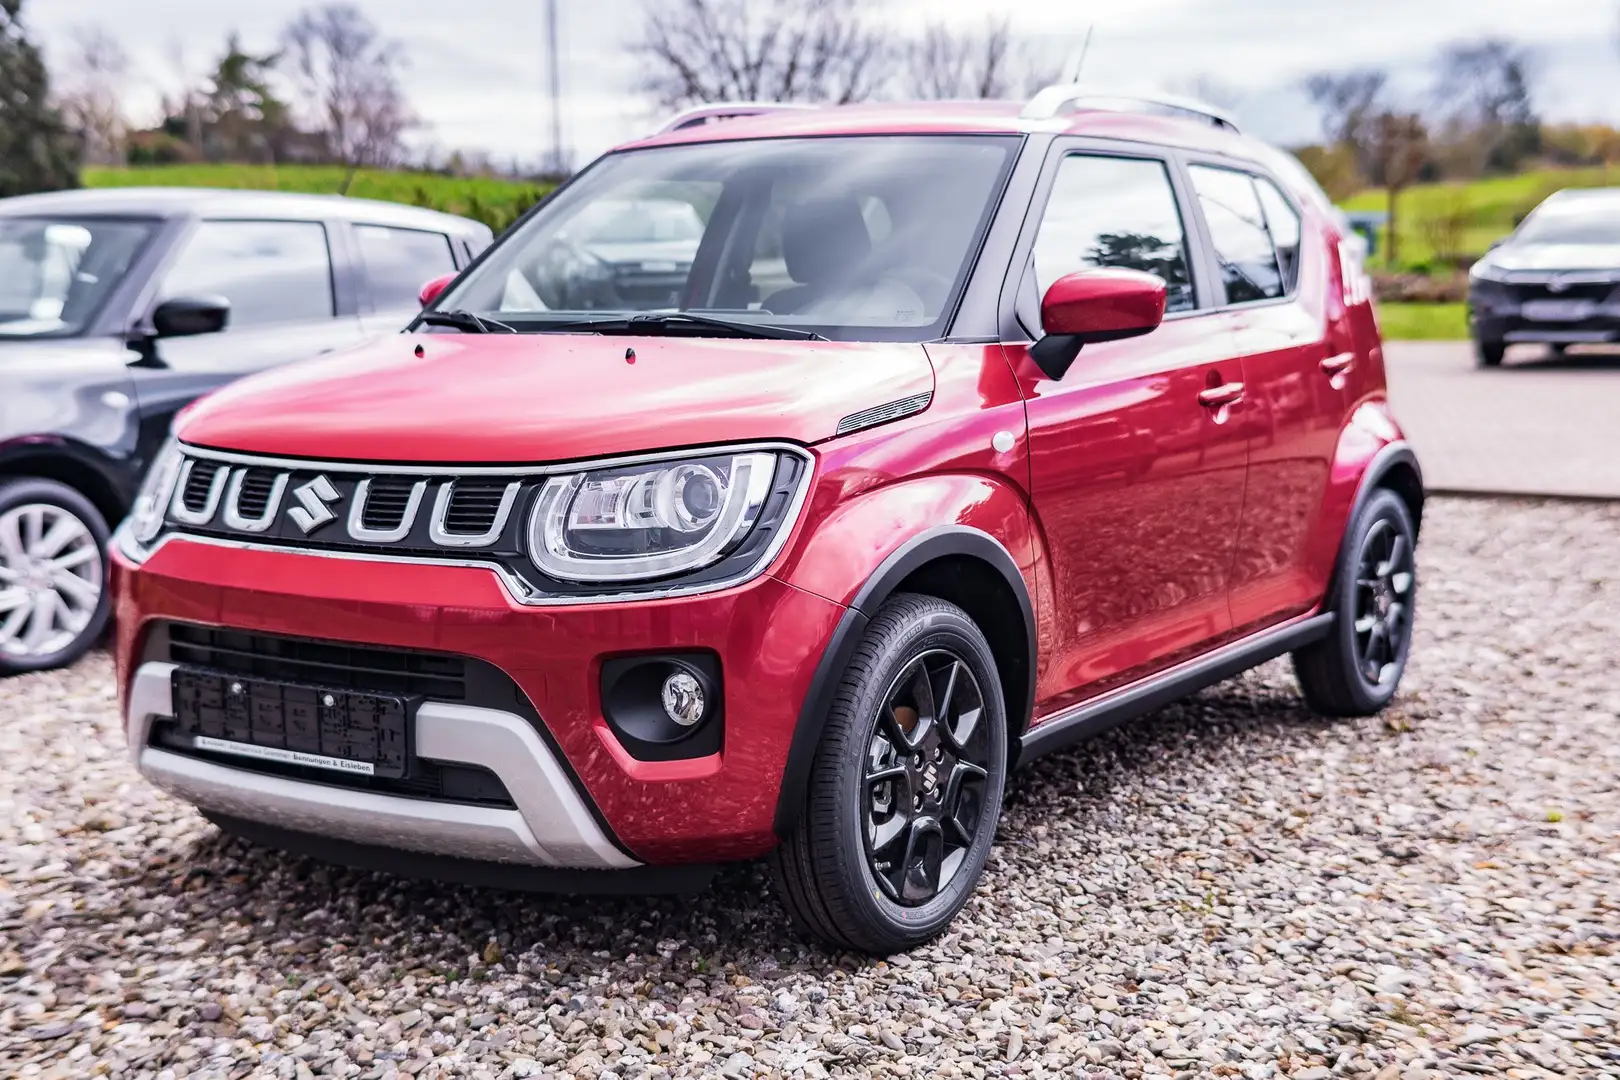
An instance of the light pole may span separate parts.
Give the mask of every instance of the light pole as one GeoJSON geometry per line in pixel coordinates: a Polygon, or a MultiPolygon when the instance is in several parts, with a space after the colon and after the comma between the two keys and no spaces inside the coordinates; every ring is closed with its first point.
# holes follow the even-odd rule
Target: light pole
{"type": "Polygon", "coordinates": [[[562,143],[560,53],[557,10],[557,0],[546,0],[546,16],[549,59],[549,81],[551,112],[551,171],[559,176],[567,170],[562,143]]]}

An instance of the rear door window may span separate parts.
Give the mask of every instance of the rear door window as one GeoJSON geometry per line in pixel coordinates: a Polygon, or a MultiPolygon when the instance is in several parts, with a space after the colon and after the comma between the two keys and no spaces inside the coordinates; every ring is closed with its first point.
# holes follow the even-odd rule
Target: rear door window
{"type": "Polygon", "coordinates": [[[166,298],[199,295],[220,295],[231,302],[231,329],[335,317],[331,259],[325,226],[318,222],[270,221],[200,221],[165,276],[161,294],[166,298]]]}
{"type": "Polygon", "coordinates": [[[1214,253],[1218,261],[1228,304],[1237,304],[1281,298],[1289,291],[1254,178],[1245,172],[1194,164],[1189,170],[1210,234],[1214,253]]]}
{"type": "Polygon", "coordinates": [[[1076,154],[1065,157],[1060,164],[1035,242],[1034,259],[1036,282],[1041,295],[1059,277],[1093,268],[1123,268],[1157,274],[1168,286],[1167,312],[1192,310],[1196,306],[1183,222],[1167,168],[1161,160],[1076,154]]]}
{"type": "Polygon", "coordinates": [[[355,232],[375,307],[380,310],[417,307],[420,289],[429,281],[457,270],[448,236],[437,232],[362,224],[356,224],[355,232]]]}

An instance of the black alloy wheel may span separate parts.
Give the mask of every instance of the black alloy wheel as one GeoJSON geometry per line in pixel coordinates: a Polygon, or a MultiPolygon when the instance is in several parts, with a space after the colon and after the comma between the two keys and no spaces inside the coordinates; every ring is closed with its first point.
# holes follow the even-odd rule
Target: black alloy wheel
{"type": "Polygon", "coordinates": [[[866,851],[872,873],[890,900],[914,906],[932,899],[959,874],[977,834],[986,803],[989,757],[983,695],[968,665],[951,649],[939,649],[915,657],[895,679],[880,709],[868,752],[865,782],[866,851]]]}
{"type": "Polygon", "coordinates": [[[1393,698],[1410,656],[1417,589],[1415,524],[1409,506],[1394,491],[1384,488],[1372,492],[1350,523],[1344,553],[1327,606],[1338,615],[1329,636],[1293,653],[1294,671],[1306,698],[1315,711],[1334,716],[1367,716],[1378,712],[1393,698]]]}

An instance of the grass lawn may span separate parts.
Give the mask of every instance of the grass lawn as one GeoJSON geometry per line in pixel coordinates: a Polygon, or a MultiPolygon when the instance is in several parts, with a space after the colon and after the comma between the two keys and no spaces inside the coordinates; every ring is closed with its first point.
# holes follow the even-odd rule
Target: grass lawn
{"type": "MultiPolygon", "coordinates": [[[[347,193],[352,197],[370,198],[428,207],[481,220],[498,232],[547,191],[549,186],[487,178],[446,177],[439,174],[359,169],[347,193]]],[[[342,166],[256,166],[224,163],[120,168],[91,168],[84,171],[84,184],[91,187],[170,186],[270,190],[326,194],[338,193],[348,172],[342,166]]]]}
{"type": "MultiPolygon", "coordinates": [[[[1463,182],[1415,186],[1401,193],[1398,207],[1399,253],[1401,264],[1410,266],[1432,260],[1433,250],[1426,235],[1426,222],[1438,215],[1460,211],[1467,217],[1460,244],[1465,254],[1483,254],[1492,242],[1511,232],[1521,218],[1552,193],[1564,188],[1620,186],[1620,167],[1530,171],[1520,175],[1463,182]]],[[[1340,204],[1348,211],[1388,211],[1386,195],[1381,189],[1361,192],[1340,204]]],[[[1387,252],[1387,237],[1380,237],[1379,256],[1387,252]]]]}
{"type": "Polygon", "coordinates": [[[1383,336],[1386,340],[1461,340],[1469,338],[1466,307],[1463,303],[1437,304],[1412,303],[1382,303],[1376,308],[1383,336]]]}

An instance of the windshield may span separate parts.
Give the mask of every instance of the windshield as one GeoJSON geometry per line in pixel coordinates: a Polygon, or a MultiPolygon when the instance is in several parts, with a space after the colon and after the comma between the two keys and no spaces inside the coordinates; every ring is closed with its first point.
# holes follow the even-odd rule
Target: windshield
{"type": "MultiPolygon", "coordinates": [[[[435,306],[442,311],[467,311],[522,331],[545,331],[569,323],[678,312],[724,319],[727,323],[793,328],[843,340],[924,340],[941,332],[959,293],[1017,145],[1017,137],[906,135],[716,142],[621,152],[601,160],[510,235],[435,306]]],[[[683,333],[717,333],[715,326],[668,318],[657,325],[683,333]]]]}
{"type": "Polygon", "coordinates": [[[92,320],[127,271],[155,226],[150,222],[55,218],[0,218],[0,337],[66,336],[78,333],[92,320]]]}
{"type": "Polygon", "coordinates": [[[1516,239],[1524,243],[1567,244],[1620,244],[1620,203],[1605,201],[1601,203],[1595,201],[1584,206],[1579,203],[1554,208],[1545,207],[1532,214],[1521,226],[1516,239]]]}

